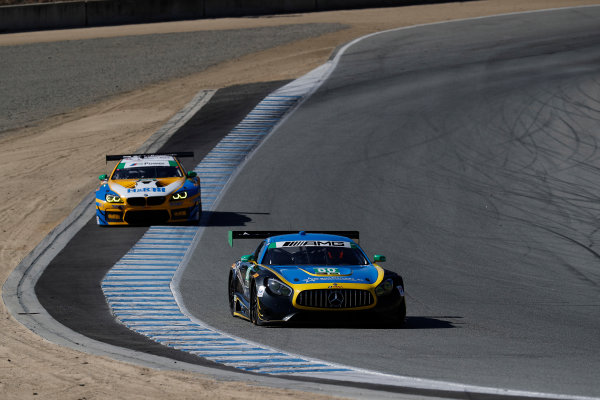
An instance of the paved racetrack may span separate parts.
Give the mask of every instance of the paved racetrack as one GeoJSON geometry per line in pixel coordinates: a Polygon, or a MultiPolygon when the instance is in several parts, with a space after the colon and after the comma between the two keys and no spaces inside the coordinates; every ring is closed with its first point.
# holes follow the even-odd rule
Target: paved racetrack
{"type": "Polygon", "coordinates": [[[183,275],[180,289],[187,307],[195,316],[224,331],[288,351],[381,372],[489,386],[560,393],[600,396],[600,278],[598,236],[600,185],[599,121],[600,109],[600,7],[461,21],[392,32],[370,37],[349,48],[328,81],[265,142],[244,167],[219,204],[217,211],[249,217],[244,229],[355,229],[361,231],[361,244],[371,254],[386,254],[388,267],[404,275],[408,297],[408,321],[405,330],[373,329],[363,325],[260,328],[229,316],[226,295],[227,268],[240,255],[254,251],[255,243],[238,243],[233,250],[228,247],[226,231],[235,227],[223,226],[216,220],[206,228],[192,261],[183,275]]]}

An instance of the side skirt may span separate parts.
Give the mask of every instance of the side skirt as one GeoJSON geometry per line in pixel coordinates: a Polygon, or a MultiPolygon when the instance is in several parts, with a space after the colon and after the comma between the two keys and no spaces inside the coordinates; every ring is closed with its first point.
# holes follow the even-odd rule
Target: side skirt
{"type": "Polygon", "coordinates": [[[234,296],[234,316],[235,316],[248,320],[250,320],[249,308],[249,304],[244,298],[240,296],[236,293],[234,296]]]}

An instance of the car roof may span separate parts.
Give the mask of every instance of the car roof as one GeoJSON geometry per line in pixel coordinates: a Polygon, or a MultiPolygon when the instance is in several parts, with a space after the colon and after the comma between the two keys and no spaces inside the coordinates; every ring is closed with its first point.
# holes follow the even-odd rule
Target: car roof
{"type": "Polygon", "coordinates": [[[344,236],[316,233],[311,233],[299,232],[299,233],[280,235],[276,236],[272,236],[266,239],[267,244],[276,242],[287,241],[343,241],[347,242],[354,243],[354,241],[344,236]]]}

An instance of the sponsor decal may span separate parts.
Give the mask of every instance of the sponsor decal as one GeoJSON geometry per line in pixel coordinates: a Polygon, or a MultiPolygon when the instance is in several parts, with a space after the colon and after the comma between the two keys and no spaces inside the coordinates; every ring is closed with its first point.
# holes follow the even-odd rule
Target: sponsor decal
{"type": "Polygon", "coordinates": [[[150,192],[166,192],[166,188],[164,187],[146,187],[144,188],[139,188],[127,189],[127,193],[131,193],[150,192]]]}
{"type": "Polygon", "coordinates": [[[185,210],[181,210],[173,211],[172,212],[173,217],[176,217],[183,218],[187,216],[187,210],[183,209],[185,210]]]}
{"type": "Polygon", "coordinates": [[[400,296],[402,296],[403,297],[405,293],[404,294],[404,290],[403,287],[399,285],[398,287],[397,285],[397,288],[399,292],[400,296]]]}
{"type": "Polygon", "coordinates": [[[339,284],[335,283],[327,288],[332,289],[343,289],[343,286],[341,285],[337,285],[339,284]]]}
{"type": "MultiPolygon", "coordinates": [[[[332,277],[325,277],[307,277],[305,280],[306,283],[319,282],[326,282],[331,280],[333,278],[332,277]]],[[[348,282],[365,283],[360,279],[359,279],[351,277],[335,277],[334,279],[336,280],[348,282]]]]}
{"type": "Polygon", "coordinates": [[[123,163],[119,164],[119,169],[124,168],[144,167],[147,166],[169,166],[171,165],[168,160],[145,160],[143,161],[126,161],[123,163]]]}
{"type": "Polygon", "coordinates": [[[107,219],[112,220],[120,221],[121,219],[121,214],[119,213],[114,213],[108,212],[106,213],[107,219]]]}
{"type": "Polygon", "coordinates": [[[258,289],[257,293],[257,297],[258,297],[262,298],[264,294],[265,290],[265,286],[263,286],[261,285],[258,289]]]}
{"type": "Polygon", "coordinates": [[[276,247],[335,247],[339,247],[350,248],[350,242],[340,241],[287,241],[283,242],[276,242],[276,247]]]}

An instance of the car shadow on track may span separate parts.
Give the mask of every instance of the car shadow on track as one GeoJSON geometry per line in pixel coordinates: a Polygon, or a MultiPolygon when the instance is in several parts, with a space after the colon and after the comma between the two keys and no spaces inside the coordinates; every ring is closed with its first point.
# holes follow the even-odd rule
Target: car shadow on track
{"type": "Polygon", "coordinates": [[[269,213],[234,212],[216,211],[204,211],[202,217],[200,225],[203,226],[210,226],[214,227],[227,226],[244,226],[248,223],[252,221],[252,218],[248,217],[248,215],[269,215],[269,213]]]}
{"type": "Polygon", "coordinates": [[[435,317],[429,316],[408,316],[405,323],[403,327],[405,329],[436,329],[453,328],[457,328],[461,323],[457,321],[463,318],[458,316],[439,316],[435,317]]]}
{"type": "Polygon", "coordinates": [[[292,321],[282,324],[268,325],[271,327],[325,329],[422,329],[441,329],[456,328],[461,324],[458,320],[464,318],[457,316],[408,316],[404,324],[399,326],[379,320],[369,319],[343,318],[329,318],[292,321]]]}
{"type": "Polygon", "coordinates": [[[200,223],[196,222],[184,222],[164,223],[161,221],[154,221],[150,219],[138,221],[135,223],[130,223],[129,225],[113,226],[108,227],[111,229],[139,227],[167,226],[196,226],[196,225],[208,227],[231,226],[244,226],[253,220],[246,215],[269,215],[269,213],[242,213],[232,212],[210,211],[203,211],[202,217],[200,223]]]}

